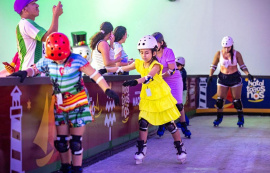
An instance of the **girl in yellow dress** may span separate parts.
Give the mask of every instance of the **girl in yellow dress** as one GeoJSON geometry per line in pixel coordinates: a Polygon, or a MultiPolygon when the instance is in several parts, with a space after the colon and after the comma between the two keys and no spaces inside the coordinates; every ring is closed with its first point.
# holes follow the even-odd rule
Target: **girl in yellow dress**
{"type": "Polygon", "coordinates": [[[148,128],[149,123],[153,125],[160,125],[165,124],[166,127],[171,134],[174,139],[174,144],[177,151],[177,160],[181,163],[185,162],[187,155],[182,143],[181,140],[180,134],[174,122],[174,120],[178,119],[180,114],[176,106],[177,101],[175,99],[171,94],[171,90],[167,83],[163,80],[162,75],[162,70],[163,66],[159,63],[156,57],[157,45],[157,41],[152,35],[148,35],[141,38],[137,46],[141,56],[142,60],[136,59],[135,62],[127,66],[121,67],[117,67],[98,70],[101,74],[109,72],[123,73],[124,72],[136,69],[141,75],[141,78],[124,82],[122,86],[135,86],[138,84],[142,84],[142,87],[140,95],[141,101],[140,99],[139,108],[140,111],[139,116],[139,139],[137,142],[138,152],[135,153],[136,164],[141,164],[143,159],[145,156],[147,147],[146,147],[148,128]]]}

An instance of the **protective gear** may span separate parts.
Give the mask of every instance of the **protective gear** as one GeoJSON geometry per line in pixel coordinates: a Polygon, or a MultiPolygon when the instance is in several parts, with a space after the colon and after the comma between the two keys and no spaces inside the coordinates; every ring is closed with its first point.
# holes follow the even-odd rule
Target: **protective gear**
{"type": "Polygon", "coordinates": [[[184,107],[182,103],[180,104],[176,104],[177,109],[178,107],[179,112],[183,110],[183,106],[184,107]]]}
{"type": "Polygon", "coordinates": [[[70,144],[70,148],[73,155],[81,155],[83,151],[82,146],[82,141],[81,143],[82,139],[82,136],[72,135],[71,137],[70,144]]]}
{"type": "Polygon", "coordinates": [[[210,76],[209,76],[207,80],[207,86],[211,85],[209,84],[212,83],[212,78],[214,77],[210,76]]]}
{"type": "Polygon", "coordinates": [[[176,63],[178,63],[184,65],[185,65],[185,61],[184,57],[179,57],[176,59],[176,63]]]}
{"type": "Polygon", "coordinates": [[[68,140],[69,142],[69,137],[66,135],[57,135],[57,139],[54,141],[54,145],[57,150],[58,151],[60,152],[58,153],[64,153],[68,151],[69,149],[68,140]]]}
{"type": "Polygon", "coordinates": [[[210,67],[210,69],[213,69],[215,71],[217,67],[216,65],[211,64],[210,67]]]}
{"type": "Polygon", "coordinates": [[[246,65],[244,64],[240,66],[240,68],[243,72],[244,69],[247,69],[246,65]]]}
{"type": "Polygon", "coordinates": [[[238,100],[234,100],[233,103],[236,110],[237,108],[237,111],[242,111],[242,104],[241,99],[236,99],[238,100]]]}
{"type": "Polygon", "coordinates": [[[98,77],[98,79],[96,81],[97,84],[105,78],[102,76],[98,77]]]}
{"type": "Polygon", "coordinates": [[[72,169],[72,173],[82,173],[83,171],[82,166],[73,166],[72,169]]]}
{"type": "Polygon", "coordinates": [[[71,164],[67,163],[61,163],[61,167],[59,171],[56,172],[67,173],[72,173],[71,170],[72,167],[71,164]]]}
{"type": "Polygon", "coordinates": [[[167,130],[172,134],[174,134],[177,130],[177,129],[176,125],[172,122],[169,122],[165,124],[167,130]]]}
{"type": "Polygon", "coordinates": [[[240,112],[238,112],[238,120],[237,124],[239,127],[243,127],[244,123],[244,116],[242,111],[240,112]]]}
{"type": "Polygon", "coordinates": [[[164,37],[163,36],[160,32],[156,32],[153,34],[151,35],[158,41],[156,42],[162,43],[160,42],[164,41],[164,37]]]}
{"type": "Polygon", "coordinates": [[[250,74],[248,74],[248,76],[249,80],[253,82],[254,81],[254,77],[250,74]]]}
{"type": "Polygon", "coordinates": [[[113,99],[114,99],[115,103],[115,105],[119,105],[119,97],[114,91],[110,89],[106,89],[105,94],[109,97],[113,99]]]}
{"type": "Polygon", "coordinates": [[[217,114],[217,118],[216,121],[215,119],[213,123],[215,127],[217,126],[222,122],[223,118],[223,113],[222,112],[218,112],[217,114]]]}
{"type": "Polygon", "coordinates": [[[233,39],[229,36],[225,36],[222,40],[221,44],[223,48],[224,47],[228,47],[232,46],[234,42],[233,43],[233,39]]]}
{"type": "Polygon", "coordinates": [[[186,148],[185,150],[183,142],[179,141],[174,141],[174,145],[177,150],[177,159],[181,164],[185,162],[187,155],[186,148]]]}
{"type": "Polygon", "coordinates": [[[56,32],[49,35],[46,40],[46,58],[56,61],[54,60],[63,60],[69,57],[70,53],[71,53],[70,48],[70,43],[68,37],[62,33],[56,32]]]}
{"type": "Polygon", "coordinates": [[[142,117],[139,121],[139,129],[142,131],[147,131],[149,123],[148,122],[148,121],[143,118],[142,117]]]}
{"type": "Polygon", "coordinates": [[[147,84],[150,82],[154,80],[152,76],[150,75],[148,75],[144,77],[145,79],[146,80],[142,83],[147,84]]]}
{"type": "Polygon", "coordinates": [[[222,98],[218,97],[216,101],[216,105],[218,109],[222,109],[223,108],[224,100],[222,98]]]}
{"type": "Polygon", "coordinates": [[[105,68],[103,69],[98,70],[98,72],[102,75],[106,73],[107,73],[107,69],[105,68]]]}
{"type": "Polygon", "coordinates": [[[176,127],[181,128],[182,133],[184,134],[186,138],[191,138],[191,133],[189,129],[188,131],[187,124],[186,122],[179,122],[175,124],[178,126],[176,127]]]}
{"type": "Polygon", "coordinates": [[[20,82],[22,83],[25,79],[27,76],[27,71],[17,71],[19,72],[15,72],[10,75],[11,76],[16,76],[20,77],[20,82]]]}
{"type": "Polygon", "coordinates": [[[176,69],[171,70],[170,68],[167,72],[171,77],[174,73],[175,73],[176,69]]]}
{"type": "Polygon", "coordinates": [[[137,143],[138,152],[135,153],[134,159],[136,160],[136,164],[140,164],[142,163],[144,158],[146,154],[147,148],[147,144],[143,142],[145,141],[143,140],[138,140],[137,143]]]}
{"type": "Polygon", "coordinates": [[[122,75],[124,72],[122,68],[123,67],[118,67],[117,71],[116,72],[117,75],[122,75]]]}
{"type": "Polygon", "coordinates": [[[156,39],[152,36],[151,35],[147,35],[143,37],[139,40],[137,47],[137,49],[156,49],[157,47],[157,43],[156,39]]]}
{"type": "Polygon", "coordinates": [[[121,85],[126,86],[135,86],[139,83],[138,82],[137,80],[130,80],[125,82],[121,85]]]}
{"type": "Polygon", "coordinates": [[[157,132],[157,135],[160,137],[164,135],[165,129],[166,131],[165,125],[159,125],[157,132]]]}

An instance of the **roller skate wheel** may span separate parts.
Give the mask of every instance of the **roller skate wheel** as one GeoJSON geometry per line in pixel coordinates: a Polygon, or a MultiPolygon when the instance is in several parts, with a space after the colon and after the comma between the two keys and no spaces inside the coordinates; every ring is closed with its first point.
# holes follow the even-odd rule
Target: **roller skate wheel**
{"type": "Polygon", "coordinates": [[[137,159],[136,161],[136,165],[141,164],[142,164],[143,160],[141,159],[137,159]]]}
{"type": "Polygon", "coordinates": [[[177,156],[177,159],[180,164],[182,164],[186,162],[186,159],[187,155],[182,153],[182,154],[177,156]]]}

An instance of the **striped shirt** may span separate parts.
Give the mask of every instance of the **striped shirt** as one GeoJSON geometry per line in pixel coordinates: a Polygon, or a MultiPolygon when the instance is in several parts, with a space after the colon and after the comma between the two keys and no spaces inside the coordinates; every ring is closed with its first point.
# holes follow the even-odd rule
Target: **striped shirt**
{"type": "Polygon", "coordinates": [[[19,55],[20,61],[20,70],[25,70],[42,58],[42,41],[41,43],[42,38],[46,32],[46,30],[38,25],[32,20],[30,19],[26,19],[22,18],[16,28],[17,47],[19,55]]]}
{"type": "MultiPolygon", "coordinates": [[[[102,54],[99,52],[97,48],[99,43],[102,41],[105,41],[103,40],[102,40],[98,42],[95,49],[92,52],[92,59],[91,66],[95,69],[97,70],[102,69],[105,67],[102,54]]],[[[110,48],[109,55],[111,60],[115,59],[114,58],[114,50],[110,48]]]]}
{"type": "Polygon", "coordinates": [[[72,53],[68,58],[65,63],[61,64],[58,64],[52,60],[45,58],[40,59],[34,66],[34,70],[38,73],[46,73],[50,78],[53,83],[53,85],[55,84],[56,85],[54,89],[59,89],[61,93],[63,93],[68,92],[72,94],[76,94],[80,92],[76,90],[78,89],[77,84],[81,83],[80,84],[84,87],[84,84],[82,80],[82,76],[81,67],[83,67],[89,64],[89,62],[79,54],[74,54],[72,53]]]}
{"type": "Polygon", "coordinates": [[[78,107],[84,105],[88,105],[87,91],[84,84],[82,76],[81,68],[90,64],[88,61],[80,55],[72,53],[63,64],[58,64],[52,60],[45,58],[40,59],[33,67],[36,73],[44,73],[49,76],[52,82],[54,94],[62,93],[63,99],[63,104],[58,105],[60,109],[66,112],[73,110],[78,107]]]}

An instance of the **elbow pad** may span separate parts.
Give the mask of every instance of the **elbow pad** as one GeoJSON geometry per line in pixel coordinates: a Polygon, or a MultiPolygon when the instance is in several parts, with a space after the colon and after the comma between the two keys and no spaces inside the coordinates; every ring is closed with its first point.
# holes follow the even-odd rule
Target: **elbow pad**
{"type": "Polygon", "coordinates": [[[246,65],[244,64],[240,66],[240,68],[242,71],[246,69],[247,69],[246,65]]]}
{"type": "Polygon", "coordinates": [[[211,64],[210,67],[210,69],[213,69],[215,71],[217,67],[216,65],[211,64]]]}
{"type": "Polygon", "coordinates": [[[174,70],[169,69],[167,72],[171,77],[175,72],[177,70],[173,69],[174,70]]]}

